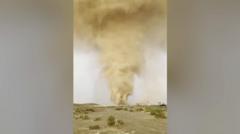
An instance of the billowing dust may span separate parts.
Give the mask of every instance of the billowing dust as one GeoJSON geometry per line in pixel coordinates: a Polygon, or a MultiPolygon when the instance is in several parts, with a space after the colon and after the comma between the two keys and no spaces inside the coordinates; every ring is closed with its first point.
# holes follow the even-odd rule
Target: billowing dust
{"type": "Polygon", "coordinates": [[[103,71],[105,76],[108,81],[109,87],[111,94],[111,100],[116,104],[120,105],[127,104],[128,96],[132,94],[133,87],[133,83],[134,75],[137,75],[141,69],[142,64],[144,63],[143,58],[142,45],[144,44],[141,43],[149,29],[152,29],[159,21],[161,14],[164,14],[164,8],[165,4],[163,0],[74,0],[74,34],[75,38],[80,38],[88,41],[90,46],[97,48],[100,53],[101,64],[103,65],[103,71]]]}

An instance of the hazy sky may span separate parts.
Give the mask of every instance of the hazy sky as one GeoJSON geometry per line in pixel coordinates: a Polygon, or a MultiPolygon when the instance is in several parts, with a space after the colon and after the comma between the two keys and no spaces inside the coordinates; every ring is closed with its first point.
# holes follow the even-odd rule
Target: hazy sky
{"type": "MultiPolygon", "coordinates": [[[[133,95],[129,99],[129,104],[142,103],[148,103],[155,104],[159,102],[163,102],[166,103],[167,99],[167,73],[166,75],[167,70],[166,43],[166,39],[159,39],[159,33],[149,37],[144,43],[144,64],[143,69],[141,73],[135,76],[134,85],[133,95]]],[[[77,46],[81,46],[85,42],[75,40],[74,57],[74,103],[90,103],[107,104],[111,104],[110,95],[108,91],[108,87],[106,79],[105,80],[101,71],[101,65],[99,62],[99,57],[97,51],[92,49],[84,49],[77,46]]]]}

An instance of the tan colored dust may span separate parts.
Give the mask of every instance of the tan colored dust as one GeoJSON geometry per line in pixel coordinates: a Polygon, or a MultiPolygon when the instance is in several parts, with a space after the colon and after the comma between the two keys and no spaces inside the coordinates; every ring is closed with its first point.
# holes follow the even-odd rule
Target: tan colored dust
{"type": "Polygon", "coordinates": [[[164,4],[163,0],[74,0],[74,34],[75,38],[80,38],[88,40],[92,46],[97,48],[100,52],[101,60],[103,67],[103,71],[108,81],[109,87],[111,94],[111,100],[116,104],[127,104],[128,96],[132,94],[133,87],[133,83],[134,75],[137,75],[143,63],[142,41],[146,32],[159,22],[160,15],[163,14],[165,4],[164,4]]]}

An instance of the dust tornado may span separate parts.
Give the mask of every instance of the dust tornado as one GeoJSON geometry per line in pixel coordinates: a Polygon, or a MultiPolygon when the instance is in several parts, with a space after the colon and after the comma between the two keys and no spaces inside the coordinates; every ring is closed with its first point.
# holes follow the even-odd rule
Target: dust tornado
{"type": "Polygon", "coordinates": [[[100,53],[101,58],[101,63],[103,67],[103,71],[104,75],[108,81],[109,90],[111,93],[111,99],[114,103],[118,105],[122,105],[127,104],[128,96],[132,94],[134,76],[140,72],[141,68],[144,63],[143,58],[143,50],[142,41],[147,33],[149,29],[153,28],[155,24],[159,23],[159,18],[163,11],[163,5],[161,0],[74,0],[74,35],[76,38],[80,38],[84,39],[88,41],[91,47],[95,47],[100,53]]]}

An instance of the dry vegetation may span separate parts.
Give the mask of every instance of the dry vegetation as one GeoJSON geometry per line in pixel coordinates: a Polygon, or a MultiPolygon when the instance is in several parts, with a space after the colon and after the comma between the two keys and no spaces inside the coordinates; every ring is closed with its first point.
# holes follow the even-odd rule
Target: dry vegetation
{"type": "Polygon", "coordinates": [[[81,105],[74,105],[74,115],[73,113],[74,121],[73,119],[74,126],[74,134],[166,134],[167,119],[167,108],[165,105],[159,106],[161,105],[144,106],[140,105],[132,106],[112,106],[106,107],[94,104],[85,104],[81,105]]]}

